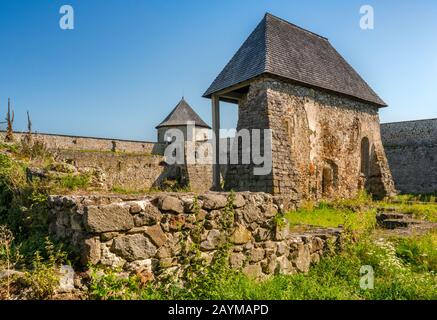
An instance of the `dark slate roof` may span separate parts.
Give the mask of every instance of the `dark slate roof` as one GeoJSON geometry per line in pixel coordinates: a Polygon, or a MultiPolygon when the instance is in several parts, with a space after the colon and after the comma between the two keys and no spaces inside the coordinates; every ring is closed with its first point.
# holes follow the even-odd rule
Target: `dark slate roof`
{"type": "Polygon", "coordinates": [[[181,100],[171,112],[156,128],[175,126],[186,126],[188,121],[191,121],[195,123],[195,126],[201,127],[210,128],[190,106],[183,97],[181,100]]]}
{"type": "Polygon", "coordinates": [[[387,106],[384,102],[330,44],[328,39],[306,30],[279,18],[267,13],[263,19],[214,81],[205,93],[204,97],[210,98],[212,94],[224,89],[266,73],[293,80],[302,84],[325,89],[350,96],[382,106],[387,106]]]}

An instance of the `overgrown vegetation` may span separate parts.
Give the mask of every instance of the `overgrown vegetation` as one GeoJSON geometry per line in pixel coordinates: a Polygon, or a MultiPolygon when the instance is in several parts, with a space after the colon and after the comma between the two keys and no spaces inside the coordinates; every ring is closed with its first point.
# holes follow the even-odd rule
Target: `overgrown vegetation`
{"type": "MultiPolygon", "coordinates": [[[[138,274],[129,276],[115,270],[92,267],[89,288],[89,298],[94,299],[344,299],[437,299],[437,233],[433,232],[422,236],[375,239],[372,233],[375,227],[375,215],[378,207],[394,207],[403,212],[412,213],[414,217],[437,221],[437,204],[432,196],[420,199],[423,203],[406,196],[399,197],[393,202],[373,202],[364,192],[355,199],[316,203],[306,202],[300,210],[284,215],[292,229],[298,231],[309,226],[332,227],[343,226],[346,234],[341,252],[330,252],[306,274],[286,275],[275,275],[260,282],[252,280],[229,266],[228,261],[230,247],[225,239],[209,264],[202,258],[198,240],[182,248],[184,269],[181,274],[175,269],[163,274],[161,282],[155,282],[138,274]],[[361,289],[361,266],[370,266],[374,269],[375,280],[373,289],[361,289]]],[[[58,266],[74,259],[73,250],[61,246],[49,237],[46,203],[48,195],[53,192],[88,188],[90,175],[75,175],[64,168],[59,176],[46,180],[36,176],[29,179],[29,167],[36,162],[45,167],[53,166],[53,159],[43,144],[34,139],[30,142],[0,144],[0,271],[16,269],[24,271],[20,281],[16,281],[15,276],[8,274],[0,283],[0,297],[7,299],[15,292],[27,292],[25,298],[44,299],[52,298],[59,281],[58,266]]],[[[224,230],[232,230],[235,194],[231,193],[219,222],[224,230]]],[[[200,237],[201,224],[181,233],[181,243],[185,243],[184,237],[196,240],[200,237]]],[[[276,225],[281,228],[288,226],[282,215],[275,219],[276,225]]],[[[195,213],[201,211],[196,200],[193,205],[195,213]]],[[[230,234],[224,231],[225,238],[230,234]]]]}
{"type": "MultiPolygon", "coordinates": [[[[17,269],[25,271],[20,283],[13,286],[23,286],[31,289],[27,298],[33,298],[42,299],[51,297],[58,283],[57,266],[67,261],[65,252],[61,245],[49,238],[48,225],[48,214],[46,206],[48,195],[54,190],[58,190],[74,186],[77,182],[73,181],[53,180],[48,181],[34,176],[29,180],[28,170],[29,166],[35,163],[50,163],[50,154],[37,139],[33,139],[15,144],[0,144],[0,222],[3,238],[0,242],[0,264],[7,264],[6,270],[17,269]],[[9,241],[6,241],[6,234],[10,234],[9,241]]],[[[8,276],[8,283],[4,298],[8,298],[12,289],[10,285],[11,280],[8,276]]]]}
{"type": "Polygon", "coordinates": [[[418,202],[409,200],[416,196],[398,196],[395,201],[385,202],[377,202],[378,207],[387,208],[392,208],[397,210],[397,211],[409,214],[412,214],[414,218],[418,219],[422,219],[434,222],[437,222],[437,202],[435,202],[431,196],[427,198],[423,198],[422,200],[427,199],[431,201],[426,201],[418,202]]]}
{"type": "Polygon", "coordinates": [[[169,282],[157,284],[143,284],[138,276],[127,277],[119,277],[112,271],[102,274],[94,273],[91,284],[91,298],[96,299],[235,299],[239,300],[262,299],[300,300],[305,299],[368,299],[381,300],[394,299],[398,300],[437,299],[437,279],[435,274],[436,252],[435,246],[429,246],[429,236],[436,238],[435,234],[408,241],[397,239],[378,241],[366,238],[357,243],[349,243],[342,252],[327,256],[317,265],[312,267],[308,274],[285,275],[276,275],[261,282],[252,280],[242,274],[231,269],[226,262],[226,251],[221,250],[209,266],[183,286],[176,282],[169,282]],[[360,270],[362,266],[372,266],[375,276],[373,289],[360,288],[361,277],[360,270]],[[428,269],[423,269],[424,258],[428,269]],[[411,255],[405,252],[416,252],[411,255]]]}
{"type": "Polygon", "coordinates": [[[322,202],[315,204],[312,202],[306,202],[298,211],[286,213],[285,217],[288,221],[292,230],[297,230],[315,226],[322,227],[337,227],[342,226],[344,229],[353,231],[356,233],[366,233],[374,229],[376,222],[376,209],[371,206],[371,198],[362,192],[356,199],[339,200],[332,202],[322,202]]]}
{"type": "MultiPolygon", "coordinates": [[[[229,247],[224,244],[216,253],[210,264],[201,263],[200,254],[195,243],[190,249],[191,255],[187,255],[187,267],[184,273],[184,282],[176,279],[175,271],[166,281],[154,282],[143,282],[140,276],[120,277],[113,271],[94,271],[91,280],[90,293],[92,299],[235,299],[240,300],[263,299],[281,299],[290,300],[313,299],[369,299],[373,300],[400,299],[410,300],[419,299],[437,299],[436,265],[437,261],[437,232],[411,238],[393,237],[389,239],[375,239],[371,232],[375,226],[375,211],[367,195],[361,195],[356,199],[316,205],[308,204],[297,213],[291,213],[286,216],[294,225],[311,223],[330,227],[343,224],[346,234],[354,234],[344,237],[344,245],[341,252],[331,251],[317,265],[313,266],[308,274],[282,275],[275,275],[260,282],[251,279],[240,272],[231,269],[228,263],[229,247]],[[375,275],[373,290],[360,286],[362,279],[360,271],[363,266],[372,266],[375,275]]],[[[228,205],[225,211],[229,210],[222,222],[227,226],[232,216],[232,204],[228,205]]],[[[283,223],[279,217],[277,223],[283,223]]]]}

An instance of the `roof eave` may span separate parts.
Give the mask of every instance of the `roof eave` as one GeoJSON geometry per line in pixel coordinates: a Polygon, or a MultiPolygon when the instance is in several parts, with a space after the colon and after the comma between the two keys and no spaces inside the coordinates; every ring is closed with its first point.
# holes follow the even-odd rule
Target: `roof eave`
{"type": "MultiPolygon", "coordinates": [[[[161,125],[156,126],[155,129],[166,128],[174,127],[187,126],[187,124],[177,124],[171,125],[161,124],[163,125],[159,124],[161,125]]],[[[196,124],[193,126],[197,127],[209,129],[211,129],[212,128],[208,125],[200,125],[196,124]]]]}
{"type": "Polygon", "coordinates": [[[266,75],[274,77],[278,77],[285,80],[308,87],[314,88],[316,89],[328,91],[334,94],[346,96],[352,99],[358,100],[362,102],[369,103],[375,105],[379,108],[384,108],[389,106],[382,99],[378,97],[381,101],[379,102],[371,100],[345,93],[333,90],[333,89],[323,87],[312,84],[307,83],[287,77],[268,72],[263,73],[258,75],[244,81],[240,82],[228,87],[223,88],[218,90],[212,91],[207,90],[202,97],[206,98],[211,99],[212,95],[216,94],[234,87],[237,87],[243,83],[248,81],[252,81],[258,78],[263,75],[266,75]]]}

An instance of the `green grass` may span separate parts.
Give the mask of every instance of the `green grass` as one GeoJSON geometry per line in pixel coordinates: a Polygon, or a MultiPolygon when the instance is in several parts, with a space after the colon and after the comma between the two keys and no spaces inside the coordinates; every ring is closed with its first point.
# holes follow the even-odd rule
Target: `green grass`
{"type": "Polygon", "coordinates": [[[396,208],[398,212],[403,213],[412,214],[414,218],[427,220],[433,222],[437,222],[437,203],[432,202],[424,203],[415,203],[401,202],[397,203],[387,202],[377,202],[378,207],[396,208]]]}
{"type": "Polygon", "coordinates": [[[302,226],[309,225],[323,227],[337,227],[340,225],[347,227],[353,230],[362,230],[372,228],[375,226],[376,221],[375,216],[377,212],[373,209],[366,209],[362,211],[354,211],[350,209],[340,207],[334,204],[324,203],[324,202],[314,206],[306,206],[294,212],[290,212],[285,215],[285,217],[289,222],[291,229],[296,229],[302,226]]]}
{"type": "Polygon", "coordinates": [[[404,202],[412,202],[410,201],[416,202],[420,201],[421,202],[426,202],[437,203],[437,190],[435,193],[429,194],[417,195],[405,194],[397,195],[394,199],[395,201],[404,202]]]}
{"type": "Polygon", "coordinates": [[[90,181],[90,177],[87,175],[78,175],[68,174],[59,178],[60,186],[67,189],[71,190],[84,189],[89,185],[90,181]]]}
{"type": "Polygon", "coordinates": [[[425,235],[406,238],[394,238],[393,240],[396,244],[396,254],[406,263],[410,264],[415,271],[428,271],[437,273],[437,232],[435,231],[425,235]]]}
{"type": "Polygon", "coordinates": [[[131,189],[116,185],[111,188],[111,192],[122,195],[141,195],[150,193],[152,192],[148,189],[142,189],[144,190],[136,189],[131,189]]]}

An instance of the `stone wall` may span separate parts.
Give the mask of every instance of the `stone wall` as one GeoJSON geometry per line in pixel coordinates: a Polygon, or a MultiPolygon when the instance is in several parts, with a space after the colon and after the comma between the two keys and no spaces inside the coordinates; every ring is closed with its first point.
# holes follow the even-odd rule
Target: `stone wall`
{"type": "Polygon", "coordinates": [[[342,197],[346,198],[355,196],[360,189],[365,187],[370,193],[381,197],[394,194],[395,190],[381,140],[378,110],[375,106],[322,91],[287,83],[269,78],[262,78],[250,84],[249,92],[239,105],[239,117],[237,130],[246,129],[272,129],[272,146],[273,172],[268,176],[253,176],[253,165],[230,166],[226,180],[226,186],[235,190],[256,190],[291,196],[293,200],[342,197]],[[362,143],[366,138],[369,143],[367,154],[369,160],[365,172],[362,172],[362,143]]]}
{"type": "Polygon", "coordinates": [[[209,263],[217,249],[224,243],[231,244],[229,261],[233,268],[243,270],[246,274],[258,278],[275,273],[288,274],[298,272],[306,272],[312,263],[317,263],[331,244],[337,243],[341,229],[313,230],[305,234],[293,234],[285,223],[278,223],[278,212],[295,204],[284,204],[282,198],[262,193],[237,193],[232,196],[225,193],[207,193],[196,197],[190,193],[163,193],[139,198],[130,198],[94,196],[51,196],[48,203],[50,215],[50,230],[56,237],[72,244],[80,251],[82,264],[90,263],[123,268],[129,271],[145,272],[156,277],[166,271],[174,273],[181,270],[193,244],[198,244],[200,257],[209,263]]]}
{"type": "Polygon", "coordinates": [[[401,193],[420,194],[437,193],[437,119],[423,120],[381,124],[382,139],[396,187],[401,193]]]}
{"type": "MultiPolygon", "coordinates": [[[[118,151],[136,153],[159,154],[163,154],[163,145],[153,142],[124,140],[118,139],[100,138],[75,136],[41,133],[35,133],[33,136],[43,140],[49,149],[87,150],[110,151],[118,151]]],[[[14,132],[14,138],[18,141],[28,133],[14,132]]],[[[0,131],[0,138],[3,140],[5,133],[4,131],[0,131]]]]}
{"type": "MultiPolygon", "coordinates": [[[[40,139],[45,143],[48,149],[54,152],[58,161],[62,161],[72,164],[81,172],[92,170],[100,173],[98,184],[105,189],[109,190],[115,187],[127,190],[145,190],[155,187],[160,187],[164,179],[179,180],[189,185],[194,192],[206,192],[212,187],[212,169],[211,164],[193,164],[173,166],[166,165],[164,154],[166,143],[159,143],[123,140],[47,134],[33,134],[34,139],[40,139]]],[[[14,140],[19,141],[25,137],[26,133],[14,132],[14,140]]],[[[195,131],[203,135],[206,131],[201,128],[195,131]]],[[[4,138],[4,132],[0,131],[0,141],[4,138]]],[[[210,153],[208,157],[212,159],[210,153]]]]}
{"type": "Polygon", "coordinates": [[[99,172],[100,183],[103,188],[109,190],[113,188],[119,188],[132,191],[139,190],[143,191],[148,190],[153,187],[159,187],[167,175],[167,167],[164,161],[164,157],[159,155],[153,155],[129,153],[120,153],[107,151],[65,150],[58,150],[56,153],[57,160],[71,164],[83,172],[99,172]]]}

